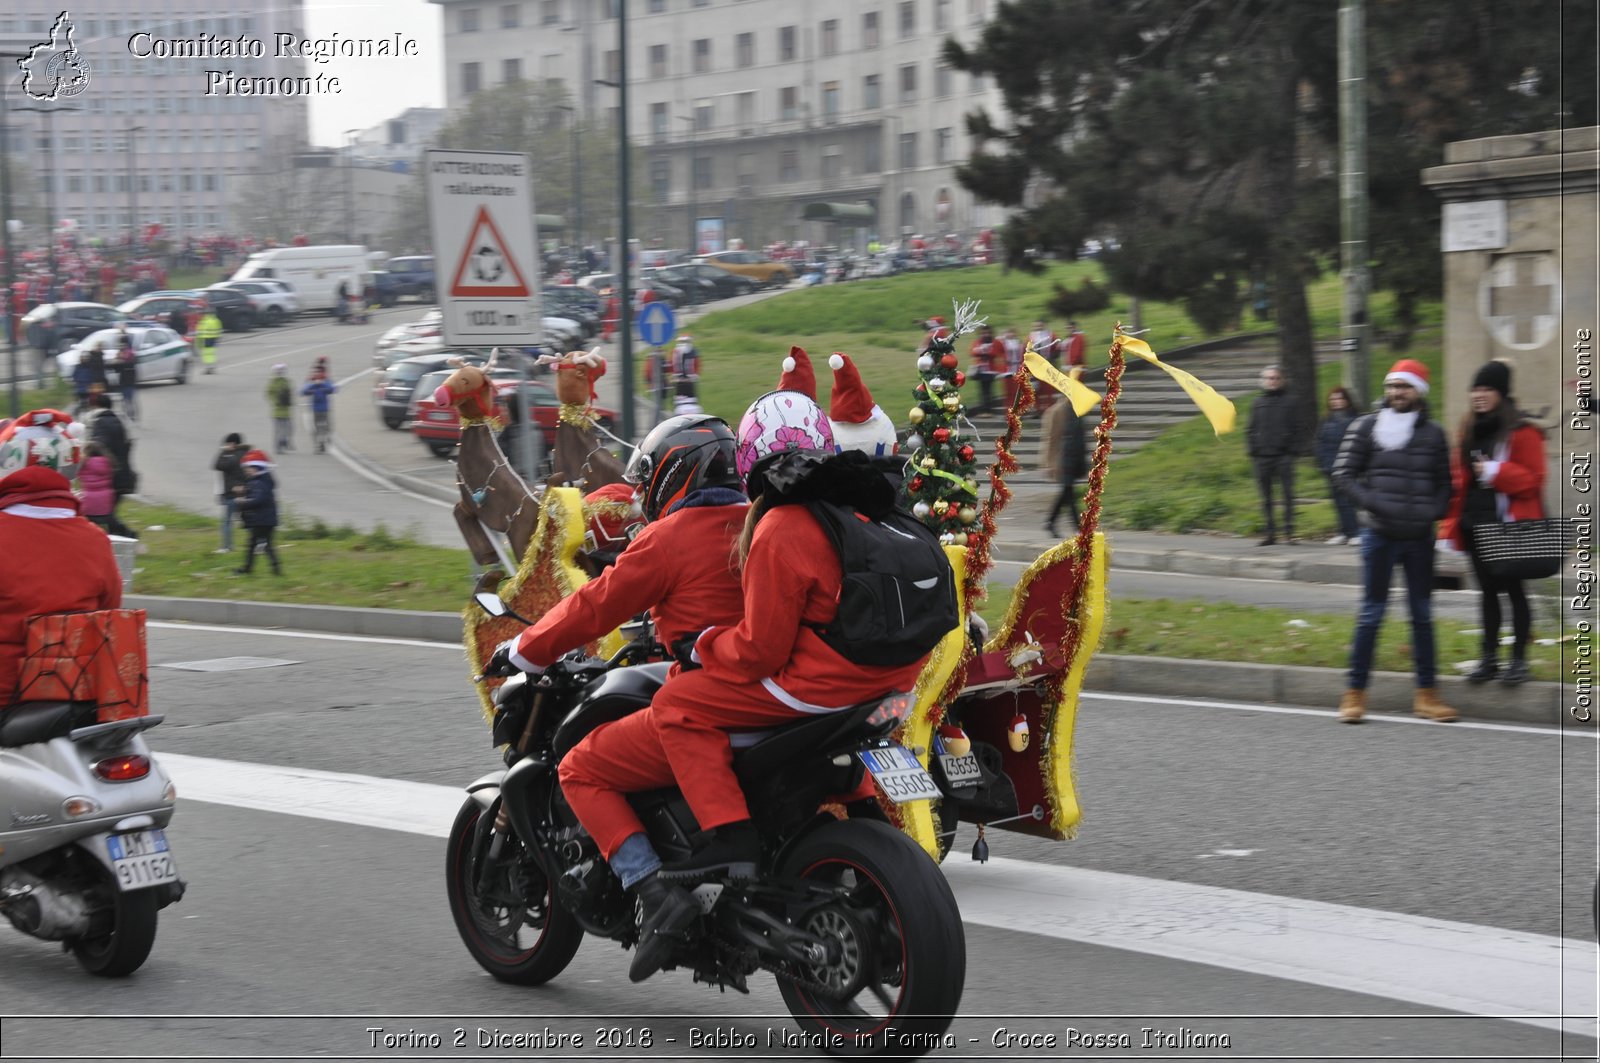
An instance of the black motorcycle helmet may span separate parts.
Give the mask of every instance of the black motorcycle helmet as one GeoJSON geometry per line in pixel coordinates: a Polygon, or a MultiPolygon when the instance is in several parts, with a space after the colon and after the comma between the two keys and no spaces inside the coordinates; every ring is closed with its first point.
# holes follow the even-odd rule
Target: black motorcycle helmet
{"type": "Polygon", "coordinates": [[[735,437],[728,425],[719,418],[702,414],[672,416],[658,424],[639,445],[624,472],[624,479],[638,488],[640,506],[646,520],[652,522],[661,518],[672,505],[698,489],[720,486],[742,491],[742,483],[735,464],[735,437]]]}

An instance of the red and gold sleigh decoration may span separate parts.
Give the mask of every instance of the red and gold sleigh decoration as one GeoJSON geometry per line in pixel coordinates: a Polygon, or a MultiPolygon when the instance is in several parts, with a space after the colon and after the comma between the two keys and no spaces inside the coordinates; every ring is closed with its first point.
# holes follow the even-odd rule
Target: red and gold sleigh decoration
{"type": "MultiPolygon", "coordinates": [[[[979,519],[978,543],[971,547],[947,547],[961,592],[963,617],[970,602],[982,599],[997,516],[1013,496],[1004,478],[1020,468],[1012,449],[1021,434],[1021,416],[1035,404],[1035,378],[1061,391],[1080,416],[1098,404],[1101,413],[1078,535],[1042,552],[1016,583],[1003,621],[977,653],[963,629],[950,632],[935,650],[914,689],[915,706],[899,737],[905,746],[921,751],[925,764],[932,755],[935,735],[951,714],[969,738],[1000,751],[1003,772],[1015,789],[1015,805],[1005,816],[963,815],[983,825],[1062,840],[1072,837],[1082,817],[1072,770],[1073,741],[1079,696],[1091,657],[1098,647],[1107,613],[1108,548],[1097,527],[1127,354],[1161,367],[1186,390],[1220,435],[1233,429],[1235,413],[1232,403],[1192,375],[1162,361],[1144,341],[1123,332],[1118,323],[1111,348],[1103,398],[1049,364],[1029,346],[1016,377],[1017,391],[990,470],[991,492],[979,519]]],[[[938,856],[940,830],[952,831],[956,823],[937,819],[931,802],[919,801],[891,808],[901,827],[929,853],[938,856]]]]}

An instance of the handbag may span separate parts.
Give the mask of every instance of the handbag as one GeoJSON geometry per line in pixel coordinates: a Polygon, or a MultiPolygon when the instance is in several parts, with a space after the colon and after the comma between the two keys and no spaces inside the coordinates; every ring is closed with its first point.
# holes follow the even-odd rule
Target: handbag
{"type": "Polygon", "coordinates": [[[1559,572],[1571,547],[1571,526],[1565,519],[1547,517],[1538,519],[1472,525],[1471,549],[1486,571],[1498,580],[1524,580],[1548,578],[1559,572]]]}

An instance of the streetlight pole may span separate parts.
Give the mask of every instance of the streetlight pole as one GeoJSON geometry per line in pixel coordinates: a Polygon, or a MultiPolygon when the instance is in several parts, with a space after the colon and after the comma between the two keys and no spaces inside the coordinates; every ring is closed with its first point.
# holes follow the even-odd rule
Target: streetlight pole
{"type": "Polygon", "coordinates": [[[55,230],[59,220],[56,205],[57,186],[58,182],[55,161],[59,153],[53,130],[53,116],[57,111],[76,112],[79,108],[50,108],[25,106],[14,109],[19,112],[37,113],[44,116],[43,124],[49,147],[49,169],[47,184],[47,209],[49,216],[47,221],[48,259],[51,278],[49,296],[54,299],[59,282],[55,230]]]}
{"type": "Polygon", "coordinates": [[[622,436],[631,443],[635,433],[634,384],[634,366],[632,336],[633,321],[630,286],[630,172],[628,124],[627,0],[617,0],[618,44],[618,76],[615,82],[595,78],[598,83],[618,88],[619,93],[618,122],[619,155],[618,170],[619,228],[618,238],[620,263],[613,263],[619,278],[619,354],[622,365],[621,396],[622,436]]]}
{"type": "Polygon", "coordinates": [[[352,135],[362,132],[359,127],[343,131],[346,141],[345,218],[345,235],[347,244],[355,244],[353,175],[354,157],[354,141],[352,135]]]}
{"type": "Polygon", "coordinates": [[[570,230],[571,243],[580,254],[582,249],[582,190],[580,172],[578,131],[576,122],[577,110],[573,105],[559,104],[555,108],[567,112],[567,119],[569,130],[569,149],[571,156],[571,211],[573,218],[570,230]]]}
{"type": "MultiPolygon", "coordinates": [[[[3,246],[5,257],[5,270],[3,300],[0,310],[5,315],[10,381],[9,416],[13,419],[21,415],[21,399],[18,358],[18,335],[20,321],[13,313],[15,274],[15,257],[11,236],[10,220],[12,215],[10,171],[11,132],[6,112],[8,80],[0,80],[0,230],[3,234],[3,246]]],[[[26,57],[26,53],[0,52],[0,63],[26,57]]]]}
{"type": "Polygon", "coordinates": [[[697,252],[698,233],[697,228],[697,184],[698,180],[697,153],[697,119],[693,117],[675,116],[680,120],[689,123],[688,212],[688,229],[689,241],[687,247],[688,255],[692,258],[697,252]]]}
{"type": "Polygon", "coordinates": [[[144,131],[143,126],[133,126],[125,130],[127,138],[124,144],[129,156],[128,173],[130,208],[129,221],[130,229],[129,250],[131,254],[135,249],[138,241],[139,226],[137,193],[138,175],[136,157],[136,140],[135,135],[144,131]]]}

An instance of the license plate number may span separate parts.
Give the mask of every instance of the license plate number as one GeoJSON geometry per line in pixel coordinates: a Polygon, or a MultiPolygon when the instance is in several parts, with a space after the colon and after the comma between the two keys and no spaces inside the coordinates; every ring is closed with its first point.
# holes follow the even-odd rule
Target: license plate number
{"type": "Polygon", "coordinates": [[[154,829],[109,836],[106,842],[120,891],[131,891],[168,883],[177,878],[175,865],[163,830],[154,829]]]}
{"type": "Polygon", "coordinates": [[[426,416],[427,420],[441,422],[450,421],[455,419],[455,415],[448,411],[429,411],[426,416]]]}
{"type": "Polygon", "coordinates": [[[981,772],[976,754],[970,753],[960,756],[942,754],[940,758],[941,766],[947,782],[952,786],[964,786],[981,781],[981,772]]]}
{"type": "Polygon", "coordinates": [[[939,798],[941,794],[932,777],[906,748],[897,744],[886,747],[859,751],[858,755],[886,797],[897,804],[910,801],[939,798]]]}

